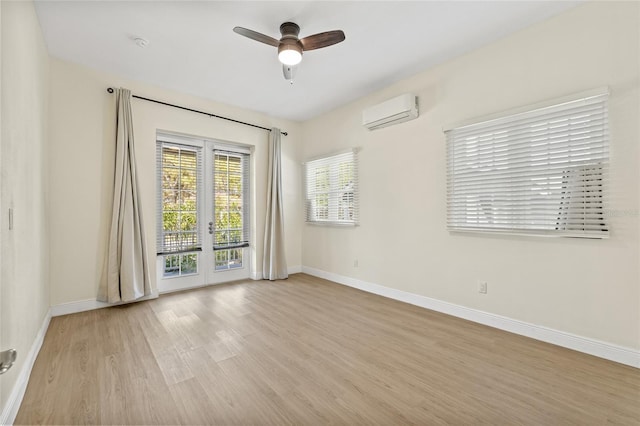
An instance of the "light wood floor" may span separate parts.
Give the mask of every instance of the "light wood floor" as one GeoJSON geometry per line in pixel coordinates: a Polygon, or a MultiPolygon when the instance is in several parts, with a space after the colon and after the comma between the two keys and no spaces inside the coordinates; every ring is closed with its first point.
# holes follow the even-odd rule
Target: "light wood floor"
{"type": "Polygon", "coordinates": [[[15,424],[309,424],[424,424],[561,425],[640,424],[640,374],[639,370],[352,289],[298,273],[285,282],[247,281],[162,296],[157,300],[53,318],[32,374],[15,424]]]}

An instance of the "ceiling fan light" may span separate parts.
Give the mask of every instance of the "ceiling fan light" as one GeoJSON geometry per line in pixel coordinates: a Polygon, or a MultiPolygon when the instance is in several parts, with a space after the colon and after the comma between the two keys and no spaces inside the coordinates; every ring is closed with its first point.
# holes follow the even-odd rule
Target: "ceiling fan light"
{"type": "Polygon", "coordinates": [[[300,63],[302,58],[302,52],[299,46],[290,44],[282,44],[279,49],[278,57],[281,63],[292,66],[300,63]]]}

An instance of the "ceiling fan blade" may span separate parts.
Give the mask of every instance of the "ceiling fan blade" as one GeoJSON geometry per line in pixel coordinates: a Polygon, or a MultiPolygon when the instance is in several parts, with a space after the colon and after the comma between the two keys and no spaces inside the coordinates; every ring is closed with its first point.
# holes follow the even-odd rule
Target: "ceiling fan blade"
{"type": "Polygon", "coordinates": [[[241,27],[234,27],[233,30],[236,33],[257,41],[276,47],[279,45],[279,41],[274,38],[252,30],[241,27]]]}
{"type": "Polygon", "coordinates": [[[300,39],[304,51],[312,50],[321,48],[333,45],[341,42],[345,40],[345,33],[341,30],[335,30],[331,31],[320,33],[313,35],[300,39]]]}

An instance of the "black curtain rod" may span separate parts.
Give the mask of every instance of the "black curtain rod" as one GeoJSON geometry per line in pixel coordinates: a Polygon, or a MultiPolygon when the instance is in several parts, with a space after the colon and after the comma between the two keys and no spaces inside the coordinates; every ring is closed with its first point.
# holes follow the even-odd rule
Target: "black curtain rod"
{"type": "MultiPolygon", "coordinates": [[[[181,106],[160,101],[156,100],[135,95],[131,97],[151,102],[184,110],[205,115],[213,118],[217,118],[257,128],[264,130],[270,131],[272,129],[261,126],[218,115],[197,110],[181,106]]],[[[108,93],[113,93],[114,89],[110,87],[106,89],[108,93]]],[[[281,132],[282,135],[286,136],[289,134],[286,132],[281,132]]]]}

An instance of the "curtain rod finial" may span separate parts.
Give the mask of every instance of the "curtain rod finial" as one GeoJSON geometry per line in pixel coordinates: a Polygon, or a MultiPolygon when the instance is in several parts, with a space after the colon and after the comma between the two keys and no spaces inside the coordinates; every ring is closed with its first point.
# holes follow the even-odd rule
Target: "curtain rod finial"
{"type": "Polygon", "coordinates": [[[107,87],[107,92],[109,93],[113,93],[114,91],[114,89],[110,87],[108,89],[107,87]]]}

